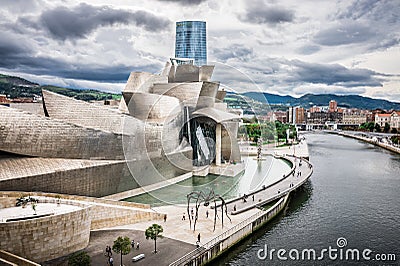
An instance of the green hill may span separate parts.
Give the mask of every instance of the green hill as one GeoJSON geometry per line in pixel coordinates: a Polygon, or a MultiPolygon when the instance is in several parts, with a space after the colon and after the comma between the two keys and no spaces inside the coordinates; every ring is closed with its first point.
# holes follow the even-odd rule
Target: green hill
{"type": "Polygon", "coordinates": [[[400,110],[400,103],[387,101],[388,100],[377,99],[356,95],[347,95],[325,94],[306,94],[298,98],[290,96],[281,96],[267,93],[257,92],[247,92],[242,94],[253,99],[264,102],[267,100],[269,104],[278,104],[290,106],[301,106],[307,108],[314,106],[328,106],[330,100],[335,100],[338,104],[339,107],[352,108],[364,109],[373,110],[378,108],[388,110],[397,109],[395,110],[400,110]]]}
{"type": "Polygon", "coordinates": [[[6,95],[11,99],[19,98],[21,97],[28,98],[32,98],[36,96],[41,96],[41,90],[43,89],[51,91],[81,100],[90,101],[95,100],[99,100],[113,99],[118,100],[121,98],[121,94],[117,94],[109,93],[91,89],[89,90],[83,90],[67,88],[60,87],[48,85],[40,85],[19,77],[9,76],[0,74],[0,94],[6,95]]]}

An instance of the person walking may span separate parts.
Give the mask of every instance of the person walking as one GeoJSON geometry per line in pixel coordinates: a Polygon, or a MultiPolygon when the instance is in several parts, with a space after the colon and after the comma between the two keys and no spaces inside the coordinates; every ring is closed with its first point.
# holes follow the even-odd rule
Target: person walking
{"type": "Polygon", "coordinates": [[[208,218],[209,214],[208,210],[206,210],[206,218],[208,218]]]}
{"type": "Polygon", "coordinates": [[[165,214],[164,217],[164,224],[166,222],[167,218],[167,214],[165,214]]]}
{"type": "Polygon", "coordinates": [[[136,250],[137,249],[139,249],[139,242],[137,242],[136,250]]]}
{"type": "Polygon", "coordinates": [[[201,242],[200,239],[201,239],[200,232],[197,237],[199,244],[201,242]]]}
{"type": "Polygon", "coordinates": [[[131,244],[132,249],[134,249],[135,245],[135,241],[133,240],[132,239],[131,244]]]}
{"type": "Polygon", "coordinates": [[[185,220],[185,213],[183,213],[182,220],[185,220]]]}
{"type": "Polygon", "coordinates": [[[111,256],[109,259],[109,265],[112,266],[113,266],[113,259],[111,256]]]}
{"type": "Polygon", "coordinates": [[[112,252],[111,247],[107,245],[106,248],[106,254],[109,258],[110,257],[112,256],[112,252]]]}

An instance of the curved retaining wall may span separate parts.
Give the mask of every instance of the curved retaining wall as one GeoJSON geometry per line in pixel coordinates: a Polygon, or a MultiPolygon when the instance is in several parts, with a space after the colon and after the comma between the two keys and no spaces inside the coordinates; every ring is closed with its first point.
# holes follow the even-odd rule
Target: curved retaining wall
{"type": "Polygon", "coordinates": [[[77,210],[65,213],[28,220],[9,222],[0,222],[0,248],[9,252],[36,262],[40,262],[61,257],[82,249],[88,245],[89,239],[91,222],[89,204],[77,210]]]}

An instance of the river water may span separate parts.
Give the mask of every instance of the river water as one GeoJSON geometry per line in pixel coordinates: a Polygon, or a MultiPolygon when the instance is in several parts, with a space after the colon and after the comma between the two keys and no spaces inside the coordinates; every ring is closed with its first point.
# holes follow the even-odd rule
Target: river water
{"type": "Polygon", "coordinates": [[[298,191],[293,195],[286,210],[273,221],[211,264],[216,265],[400,265],[400,155],[385,150],[359,141],[335,135],[310,133],[305,135],[309,145],[310,159],[314,167],[314,172],[310,180],[298,191]],[[270,256],[272,249],[283,249],[280,260],[275,252],[270,256]],[[308,258],[308,252],[303,249],[313,249],[316,253],[315,261],[312,253],[308,258]],[[326,252],[321,254],[322,249],[328,249],[331,245],[331,253],[326,252]],[[361,260],[357,261],[357,251],[361,260]],[[385,257],[387,261],[377,261],[385,257]],[[397,257],[394,262],[392,253],[397,257]],[[267,250],[267,258],[263,250],[267,250]],[[364,251],[365,257],[361,256],[364,251]]]}

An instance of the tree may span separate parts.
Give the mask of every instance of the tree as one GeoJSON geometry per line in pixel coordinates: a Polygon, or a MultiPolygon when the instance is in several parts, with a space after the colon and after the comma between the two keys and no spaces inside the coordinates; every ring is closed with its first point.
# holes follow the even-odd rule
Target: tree
{"type": "Polygon", "coordinates": [[[390,129],[390,127],[389,123],[385,123],[384,130],[385,133],[388,133],[390,129]]]}
{"type": "Polygon", "coordinates": [[[374,128],[376,132],[381,132],[381,128],[378,123],[376,123],[374,128]]]}
{"type": "Polygon", "coordinates": [[[156,244],[157,238],[162,238],[164,237],[160,234],[164,231],[163,230],[162,226],[157,224],[153,224],[153,225],[146,229],[145,234],[147,241],[150,237],[150,239],[154,240],[155,247],[154,252],[157,253],[156,244]]]}
{"type": "Polygon", "coordinates": [[[122,260],[122,256],[125,255],[129,254],[129,253],[131,249],[131,242],[129,238],[125,236],[126,237],[122,237],[120,236],[115,240],[113,245],[112,250],[118,254],[121,254],[121,266],[123,265],[122,260]]]}
{"type": "Polygon", "coordinates": [[[68,263],[69,266],[90,266],[91,264],[91,259],[87,252],[83,251],[79,251],[69,256],[68,263]]]}

